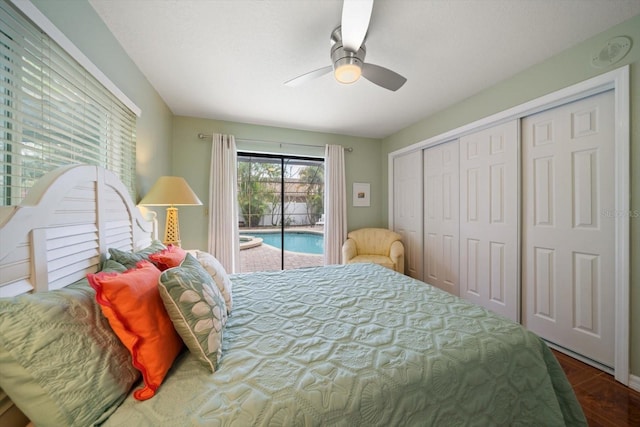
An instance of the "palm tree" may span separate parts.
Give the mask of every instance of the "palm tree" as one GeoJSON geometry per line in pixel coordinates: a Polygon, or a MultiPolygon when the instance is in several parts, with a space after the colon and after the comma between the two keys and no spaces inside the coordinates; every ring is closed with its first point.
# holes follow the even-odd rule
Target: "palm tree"
{"type": "Polygon", "coordinates": [[[260,180],[261,176],[261,171],[259,167],[259,163],[248,161],[238,160],[238,199],[239,207],[246,225],[250,227],[259,227],[262,216],[266,213],[267,206],[264,195],[266,190],[265,184],[260,180]]]}
{"type": "Polygon", "coordinates": [[[315,224],[324,212],[324,164],[318,164],[320,165],[306,166],[299,171],[300,181],[306,185],[305,193],[306,195],[306,203],[307,219],[310,224],[315,224]]]}

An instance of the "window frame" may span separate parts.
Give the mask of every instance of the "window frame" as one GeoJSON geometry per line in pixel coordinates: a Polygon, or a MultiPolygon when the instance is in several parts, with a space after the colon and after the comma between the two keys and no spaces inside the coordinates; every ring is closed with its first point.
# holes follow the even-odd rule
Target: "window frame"
{"type": "Polygon", "coordinates": [[[118,175],[135,199],[136,161],[136,122],[141,110],[129,99],[28,0],[3,0],[0,4],[0,19],[2,26],[0,33],[0,133],[0,206],[19,204],[35,181],[46,172],[67,164],[92,164],[104,167],[118,175]]]}

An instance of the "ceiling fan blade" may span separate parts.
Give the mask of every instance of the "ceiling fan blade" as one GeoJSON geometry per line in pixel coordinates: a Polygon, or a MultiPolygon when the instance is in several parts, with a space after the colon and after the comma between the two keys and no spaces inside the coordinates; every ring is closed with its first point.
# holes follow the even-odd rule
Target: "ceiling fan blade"
{"type": "Polygon", "coordinates": [[[344,0],[342,14],[342,20],[341,27],[343,47],[348,50],[354,53],[358,52],[362,44],[367,33],[371,16],[373,5],[373,0],[344,0]]]}
{"type": "Polygon", "coordinates": [[[402,87],[407,80],[406,78],[395,72],[384,67],[368,63],[364,63],[362,69],[362,76],[369,80],[375,84],[392,91],[395,91],[402,87]]]}
{"type": "Polygon", "coordinates": [[[332,71],[334,67],[330,66],[323,67],[301,75],[285,82],[284,84],[288,86],[295,87],[317,78],[332,71]]]}

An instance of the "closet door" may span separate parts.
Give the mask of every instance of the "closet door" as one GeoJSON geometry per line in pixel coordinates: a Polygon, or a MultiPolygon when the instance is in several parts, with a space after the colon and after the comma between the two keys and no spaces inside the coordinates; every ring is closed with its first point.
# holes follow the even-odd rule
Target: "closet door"
{"type": "Polygon", "coordinates": [[[518,120],[509,122],[460,138],[460,296],[492,310],[515,321],[519,321],[520,291],[519,268],[520,256],[518,239],[519,229],[518,168],[519,154],[519,135],[518,120]]]}
{"type": "Polygon", "coordinates": [[[459,171],[459,142],[455,140],[424,150],[424,257],[425,274],[424,281],[453,294],[459,295],[459,171]]]}
{"type": "Polygon", "coordinates": [[[417,151],[394,158],[393,163],[394,186],[393,191],[393,230],[402,235],[402,240],[405,247],[405,274],[422,281],[422,156],[421,151],[417,151]]]}
{"type": "Polygon", "coordinates": [[[523,322],[527,327],[548,340],[610,367],[614,366],[614,238],[614,94],[610,91],[524,118],[523,122],[523,207],[523,322]]]}

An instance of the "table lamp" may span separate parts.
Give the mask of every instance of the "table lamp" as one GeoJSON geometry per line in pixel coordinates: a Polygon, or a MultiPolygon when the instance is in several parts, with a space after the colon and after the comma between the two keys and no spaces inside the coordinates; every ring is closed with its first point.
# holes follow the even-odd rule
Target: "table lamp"
{"type": "Polygon", "coordinates": [[[165,246],[171,244],[177,246],[181,246],[180,239],[178,212],[177,206],[189,206],[202,205],[202,203],[190,187],[184,178],[176,176],[161,176],[141,201],[139,204],[145,206],[168,206],[167,210],[164,241],[165,246]]]}

